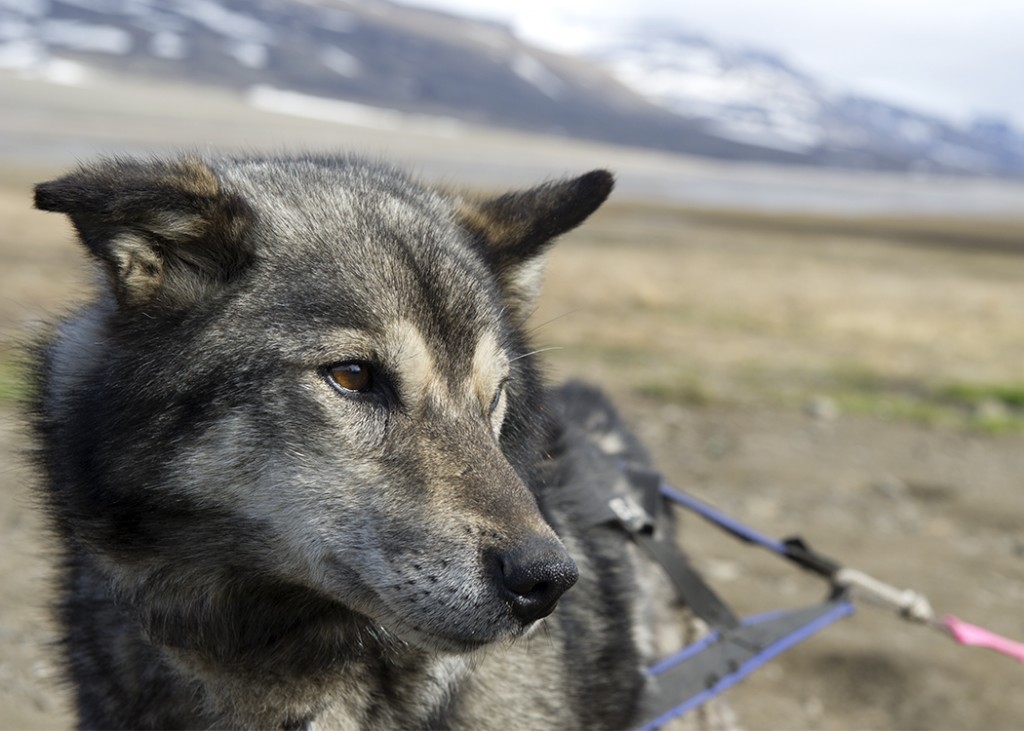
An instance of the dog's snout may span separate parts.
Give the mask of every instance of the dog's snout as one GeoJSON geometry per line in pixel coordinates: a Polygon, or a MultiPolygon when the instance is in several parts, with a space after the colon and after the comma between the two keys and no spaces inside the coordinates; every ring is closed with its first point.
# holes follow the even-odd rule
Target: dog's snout
{"type": "Polygon", "coordinates": [[[549,615],[554,609],[561,595],[578,580],[578,570],[576,564],[565,551],[561,544],[547,541],[538,541],[522,545],[513,551],[496,554],[497,581],[501,592],[508,603],[514,616],[523,623],[530,623],[549,615]]]}

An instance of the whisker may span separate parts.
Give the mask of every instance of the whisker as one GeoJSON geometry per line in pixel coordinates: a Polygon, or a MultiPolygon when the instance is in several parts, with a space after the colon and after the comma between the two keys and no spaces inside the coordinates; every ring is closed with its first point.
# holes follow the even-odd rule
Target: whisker
{"type": "Polygon", "coordinates": [[[579,308],[575,308],[547,320],[534,326],[527,330],[527,334],[532,334],[541,328],[568,316],[575,314],[580,311],[579,308]]]}
{"type": "Polygon", "coordinates": [[[562,346],[551,346],[547,347],[541,348],[525,353],[521,354],[511,359],[510,362],[514,362],[523,358],[533,355],[545,352],[566,349],[562,346]]]}

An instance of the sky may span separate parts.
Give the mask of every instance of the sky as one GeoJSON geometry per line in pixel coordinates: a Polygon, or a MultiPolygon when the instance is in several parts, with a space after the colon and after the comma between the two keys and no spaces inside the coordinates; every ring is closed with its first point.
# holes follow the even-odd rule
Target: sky
{"type": "Polygon", "coordinates": [[[404,3],[433,7],[504,21],[526,39],[556,50],[574,50],[581,18],[620,21],[634,19],[668,20],[719,41],[775,52],[802,71],[837,88],[876,97],[962,122],[980,116],[1005,118],[1024,131],[1024,0],[517,0],[513,2],[488,2],[484,0],[399,0],[404,3]]]}

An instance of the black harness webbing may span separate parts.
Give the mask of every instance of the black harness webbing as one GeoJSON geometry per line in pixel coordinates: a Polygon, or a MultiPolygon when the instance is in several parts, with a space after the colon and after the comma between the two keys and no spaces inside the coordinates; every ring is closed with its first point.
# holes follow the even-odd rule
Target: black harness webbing
{"type": "Polygon", "coordinates": [[[701,577],[682,553],[673,539],[673,528],[660,494],[661,476],[655,472],[626,469],[624,473],[629,483],[641,497],[647,529],[639,531],[633,530],[620,520],[620,525],[629,531],[635,542],[647,552],[665,571],[674,588],[677,600],[687,604],[696,615],[713,627],[731,630],[739,625],[739,621],[731,610],[701,577]]]}
{"type": "Polygon", "coordinates": [[[623,473],[631,490],[626,494],[613,494],[611,485],[607,485],[607,494],[600,494],[600,490],[588,491],[579,490],[574,496],[578,516],[583,527],[610,524],[619,526],[662,567],[673,586],[677,600],[688,605],[696,615],[713,627],[728,629],[739,626],[739,621],[729,608],[699,575],[673,540],[671,522],[665,508],[665,502],[659,492],[661,477],[657,473],[627,469],[623,473]]]}

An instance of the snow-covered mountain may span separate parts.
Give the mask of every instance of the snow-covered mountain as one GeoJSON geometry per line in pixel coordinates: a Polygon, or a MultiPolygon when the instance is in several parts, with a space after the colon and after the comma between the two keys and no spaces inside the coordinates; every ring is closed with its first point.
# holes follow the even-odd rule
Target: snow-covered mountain
{"type": "Polygon", "coordinates": [[[965,127],[910,109],[830,88],[786,63],[781,57],[764,51],[728,46],[698,35],[659,25],[644,24],[598,35],[583,53],[609,70],[622,83],[657,104],[688,120],[701,121],[707,131],[716,136],[805,155],[820,162],[848,166],[895,166],[918,170],[954,170],[977,173],[1020,174],[1024,169],[1024,136],[999,120],[982,121],[965,127]]]}
{"type": "Polygon", "coordinates": [[[549,52],[523,41],[505,26],[376,0],[0,0],[0,70],[73,84],[93,69],[223,86],[289,104],[303,95],[398,111],[731,159],[885,169],[1024,175],[1024,137],[995,119],[964,128],[906,109],[833,91],[769,53],[732,48],[660,25],[617,30],[579,55],[549,52]]]}

